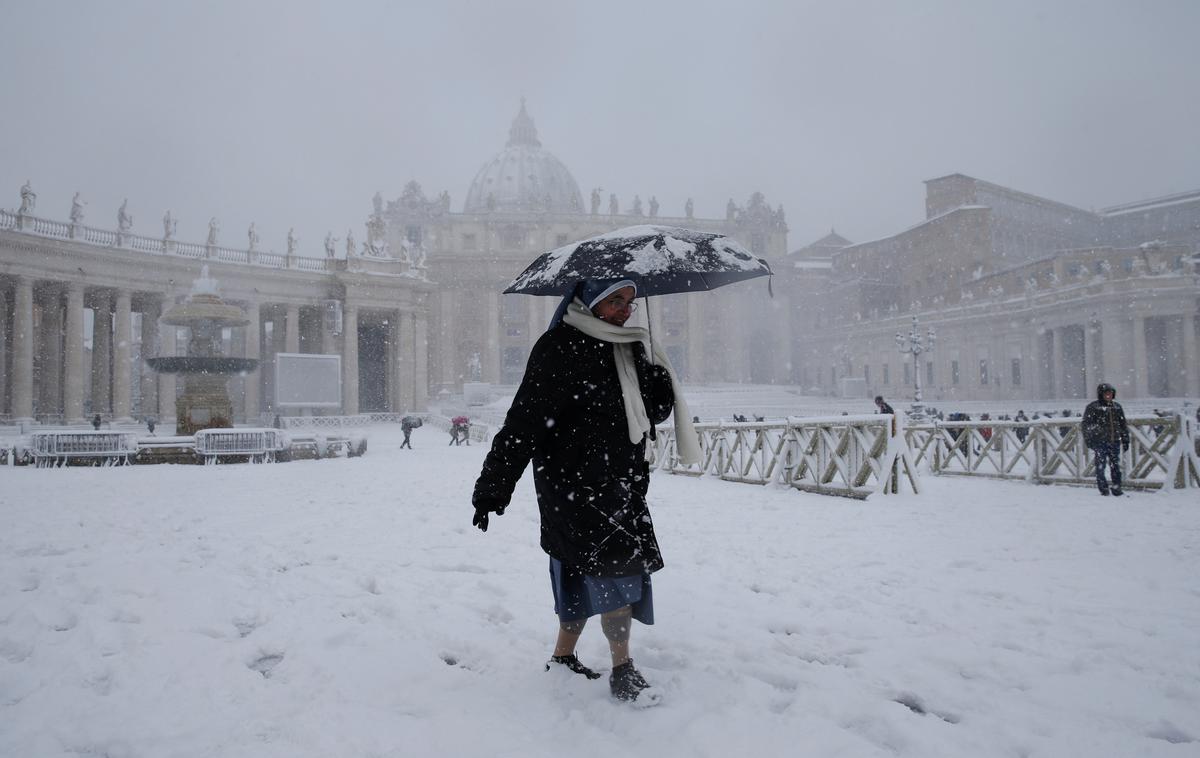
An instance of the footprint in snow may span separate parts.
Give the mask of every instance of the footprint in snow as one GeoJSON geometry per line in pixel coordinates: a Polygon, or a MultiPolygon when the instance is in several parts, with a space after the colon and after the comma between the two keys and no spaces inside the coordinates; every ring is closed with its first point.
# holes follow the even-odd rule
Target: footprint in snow
{"type": "Polygon", "coordinates": [[[269,679],[274,669],[281,663],[284,658],[284,653],[269,653],[260,656],[248,664],[248,668],[258,672],[265,678],[269,679]]]}

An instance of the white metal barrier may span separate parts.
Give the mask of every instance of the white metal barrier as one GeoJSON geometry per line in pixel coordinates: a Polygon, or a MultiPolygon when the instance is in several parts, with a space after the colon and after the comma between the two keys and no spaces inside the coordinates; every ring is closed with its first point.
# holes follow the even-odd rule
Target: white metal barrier
{"type": "Polygon", "coordinates": [[[277,454],[284,450],[288,444],[283,432],[276,429],[205,429],[195,433],[195,448],[197,453],[203,457],[206,465],[216,464],[221,456],[248,456],[251,462],[273,462],[277,454]]]}
{"type": "Polygon", "coordinates": [[[59,430],[33,432],[30,437],[30,445],[36,467],[50,467],[66,465],[73,461],[89,460],[99,465],[114,465],[129,464],[131,457],[137,453],[137,439],[135,434],[109,431],[71,431],[59,430]]]}
{"type": "Polygon", "coordinates": [[[689,475],[714,475],[726,480],[757,484],[782,483],[801,490],[863,499],[874,493],[896,493],[903,481],[915,493],[921,492],[914,459],[910,456],[901,420],[890,415],[861,415],[787,419],[784,423],[775,422],[703,423],[695,425],[701,449],[701,462],[687,466],[678,460],[673,426],[657,427],[651,466],[671,473],[689,475]]]}
{"type": "MultiPolygon", "coordinates": [[[[1094,454],[1086,447],[1081,430],[1081,417],[1040,419],[1032,421],[997,421],[985,420],[942,422],[929,426],[911,426],[906,431],[909,449],[913,451],[915,463],[926,462],[933,474],[976,476],[1006,479],[1020,479],[1038,483],[1089,485],[1095,484],[1094,454]]],[[[1123,486],[1132,489],[1183,488],[1200,487],[1200,457],[1194,420],[1180,414],[1168,416],[1132,417],[1127,419],[1130,435],[1130,449],[1122,453],[1123,486]]]]}
{"type": "Polygon", "coordinates": [[[350,428],[389,423],[399,424],[405,415],[425,415],[423,414],[379,412],[344,416],[281,416],[278,421],[281,427],[287,429],[333,429],[350,428]]]}

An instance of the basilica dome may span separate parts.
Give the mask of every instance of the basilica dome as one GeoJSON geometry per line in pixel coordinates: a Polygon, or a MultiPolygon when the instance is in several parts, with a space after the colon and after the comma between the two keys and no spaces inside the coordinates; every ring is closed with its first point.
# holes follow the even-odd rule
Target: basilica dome
{"type": "Polygon", "coordinates": [[[512,123],[506,148],[485,164],[476,175],[467,194],[464,213],[485,213],[493,210],[500,211],[578,213],[583,211],[582,197],[577,183],[565,165],[556,157],[541,147],[533,120],[528,116],[523,99],[520,111],[512,123]]]}

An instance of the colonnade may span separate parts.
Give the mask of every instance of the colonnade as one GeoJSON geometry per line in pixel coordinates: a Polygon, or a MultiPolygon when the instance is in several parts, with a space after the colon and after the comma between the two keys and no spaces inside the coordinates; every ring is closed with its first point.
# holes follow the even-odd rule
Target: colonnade
{"type": "MultiPolygon", "coordinates": [[[[160,325],[159,317],[176,299],[164,292],[38,279],[30,276],[0,276],[0,415],[14,421],[37,420],[78,424],[95,414],[122,424],[153,415],[164,428],[174,419],[178,379],[174,375],[153,373],[144,358],[183,354],[187,342],[175,327],[160,325]],[[84,332],[90,319],[90,336],[84,332]]],[[[325,314],[327,302],[275,302],[244,298],[235,293],[225,300],[242,307],[250,324],[229,330],[223,339],[225,355],[260,359],[259,370],[229,380],[236,419],[252,422],[266,412],[274,412],[274,357],[278,352],[342,354],[342,413],[421,410],[427,403],[426,354],[416,346],[425,344],[428,329],[424,312],[415,306],[390,307],[341,301],[341,332],[325,314]],[[367,344],[368,350],[386,350],[383,369],[360,374],[359,326],[362,321],[382,326],[382,344],[367,344]],[[360,409],[360,382],[373,382],[372,397],[382,398],[373,407],[360,409]]]]}

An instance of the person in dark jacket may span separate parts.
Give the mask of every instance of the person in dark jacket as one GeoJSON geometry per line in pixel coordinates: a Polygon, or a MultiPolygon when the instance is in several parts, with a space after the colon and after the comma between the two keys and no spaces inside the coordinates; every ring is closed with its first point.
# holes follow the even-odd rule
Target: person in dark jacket
{"type": "Polygon", "coordinates": [[[894,415],[895,413],[894,409],[885,401],[883,397],[878,395],[874,397],[874,402],[877,407],[877,413],[882,414],[890,414],[894,415]]]}
{"type": "MultiPolygon", "coordinates": [[[[1029,431],[1029,427],[1023,424],[1015,427],[1015,433],[1020,443],[1024,444],[1028,436],[1029,431]]],[[[1020,408],[1013,420],[1017,422],[1028,422],[1029,419],[1024,410],[1020,408]]]]}
{"type": "MultiPolygon", "coordinates": [[[[550,558],[550,577],[559,623],[556,647],[546,670],[557,665],[592,679],[601,675],[579,662],[574,649],[589,616],[598,615],[612,655],[611,694],[619,700],[634,701],[649,686],[628,655],[632,620],[653,624],[653,607],[650,575],[664,565],[646,501],[649,479],[646,445],[654,436],[654,425],[662,422],[675,410],[676,439],[682,458],[699,456],[693,427],[665,352],[652,343],[657,366],[648,360],[642,342],[648,335],[645,329],[623,326],[635,307],[636,289],[632,281],[582,282],[563,302],[550,326],[533,347],[521,385],[486,458],[473,493],[474,525],[486,532],[490,513],[504,514],[515,485],[531,459],[540,516],[540,545],[550,558]]],[[[659,698],[652,692],[644,694],[638,704],[653,704],[659,698]]]]}
{"type": "Polygon", "coordinates": [[[1097,386],[1097,400],[1093,401],[1086,407],[1081,425],[1085,443],[1094,453],[1095,474],[1098,488],[1102,495],[1110,495],[1110,485],[1105,474],[1106,464],[1111,471],[1111,493],[1116,496],[1122,496],[1121,450],[1128,451],[1130,444],[1130,437],[1123,409],[1115,400],[1116,389],[1106,382],[1097,386]]]}

